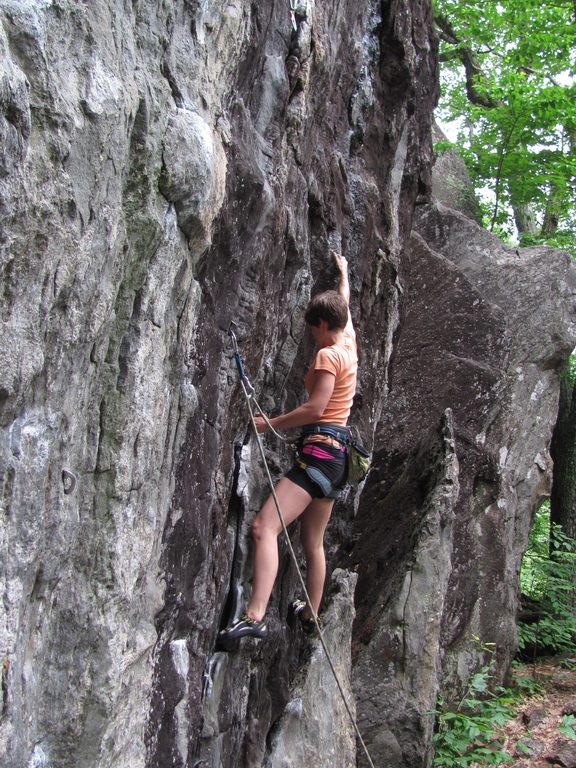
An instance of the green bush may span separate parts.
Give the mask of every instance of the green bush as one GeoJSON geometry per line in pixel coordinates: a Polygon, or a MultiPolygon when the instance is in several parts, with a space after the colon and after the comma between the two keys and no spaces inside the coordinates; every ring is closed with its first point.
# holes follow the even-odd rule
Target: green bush
{"type": "Polygon", "coordinates": [[[534,653],[545,652],[559,654],[571,654],[576,652],[576,612],[575,596],[576,574],[576,542],[564,534],[560,526],[553,526],[550,535],[549,508],[544,505],[537,515],[530,537],[528,549],[524,558],[521,573],[521,588],[523,593],[538,602],[540,618],[532,623],[519,623],[519,643],[521,651],[530,647],[534,653]]]}
{"type": "Polygon", "coordinates": [[[565,736],[573,740],[576,740],[576,717],[573,715],[563,715],[561,723],[558,727],[558,730],[565,736]]]}
{"type": "MultiPolygon", "coordinates": [[[[471,677],[464,694],[459,701],[449,703],[440,698],[434,714],[436,718],[436,730],[433,741],[435,755],[434,760],[435,768],[458,768],[476,763],[483,766],[498,765],[508,762],[513,758],[502,753],[502,744],[497,732],[514,714],[514,708],[518,698],[509,690],[499,688],[494,692],[490,690],[490,680],[492,676],[492,660],[471,677]]],[[[494,656],[494,648],[492,643],[486,643],[481,646],[484,651],[494,656]]]]}

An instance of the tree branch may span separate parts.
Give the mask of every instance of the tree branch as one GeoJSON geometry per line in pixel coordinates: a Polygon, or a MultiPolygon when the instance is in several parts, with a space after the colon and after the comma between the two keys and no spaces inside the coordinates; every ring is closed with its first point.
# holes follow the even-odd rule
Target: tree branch
{"type": "Polygon", "coordinates": [[[500,102],[493,99],[478,89],[478,82],[486,81],[486,77],[472,50],[466,45],[461,40],[449,21],[443,14],[438,13],[433,17],[439,30],[441,39],[450,44],[455,46],[455,55],[464,66],[467,98],[471,103],[491,109],[499,106],[500,102]]]}

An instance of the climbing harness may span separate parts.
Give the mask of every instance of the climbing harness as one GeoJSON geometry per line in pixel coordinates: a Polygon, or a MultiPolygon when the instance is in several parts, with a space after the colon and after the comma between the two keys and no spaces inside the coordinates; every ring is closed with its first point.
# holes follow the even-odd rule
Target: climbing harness
{"type": "Polygon", "coordinates": [[[266,458],[262,440],[256,428],[254,405],[258,414],[263,418],[273,433],[282,440],[287,441],[287,439],[278,434],[256,401],[254,388],[247,377],[242,359],[240,355],[234,329],[238,326],[231,322],[228,332],[232,342],[237,367],[250,418],[273,498],[280,521],[289,552],[296,570],[305,600],[311,612],[313,621],[326,657],[339,691],[347,713],[369,764],[370,768],[375,768],[369,753],[352,712],[328,649],[317,615],[312,605],[296,555],[289,536],[266,458]]]}
{"type": "MultiPolygon", "coordinates": [[[[371,460],[371,453],[361,443],[355,427],[343,427],[339,425],[325,424],[316,424],[303,427],[301,436],[307,436],[311,434],[319,434],[331,437],[344,445],[346,452],[346,467],[345,476],[338,487],[342,487],[347,484],[357,485],[365,479],[370,468],[371,460]]],[[[297,462],[302,468],[306,469],[305,463],[299,459],[297,462]]]]}

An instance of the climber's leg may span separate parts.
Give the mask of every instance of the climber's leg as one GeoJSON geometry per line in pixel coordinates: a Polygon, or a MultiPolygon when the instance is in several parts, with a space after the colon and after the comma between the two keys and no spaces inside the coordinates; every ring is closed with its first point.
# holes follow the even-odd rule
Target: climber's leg
{"type": "MultiPolygon", "coordinates": [[[[246,611],[247,615],[254,619],[261,620],[265,614],[278,569],[278,545],[277,538],[282,529],[274,499],[271,494],[252,524],[252,530],[255,546],[253,588],[252,595],[246,611]]],[[[308,492],[285,477],[280,480],[275,490],[286,527],[301,515],[310,503],[311,497],[308,492]]]]}
{"type": "MultiPolygon", "coordinates": [[[[318,613],[323,593],[326,571],[324,544],[324,534],[329,521],[334,503],[334,499],[326,498],[314,498],[306,508],[301,518],[300,527],[300,536],[306,559],[307,568],[306,579],[306,585],[310,600],[315,612],[318,613]]],[[[302,612],[301,618],[306,619],[311,618],[311,614],[307,605],[302,612]]]]}

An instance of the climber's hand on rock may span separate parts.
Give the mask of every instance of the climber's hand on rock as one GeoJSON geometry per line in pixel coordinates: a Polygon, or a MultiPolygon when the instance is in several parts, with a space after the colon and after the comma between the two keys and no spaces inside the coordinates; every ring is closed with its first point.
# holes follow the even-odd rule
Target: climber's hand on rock
{"type": "Polygon", "coordinates": [[[346,258],[336,252],[336,251],[332,250],[331,255],[335,263],[341,274],[347,274],[348,268],[348,263],[346,258]]]}

